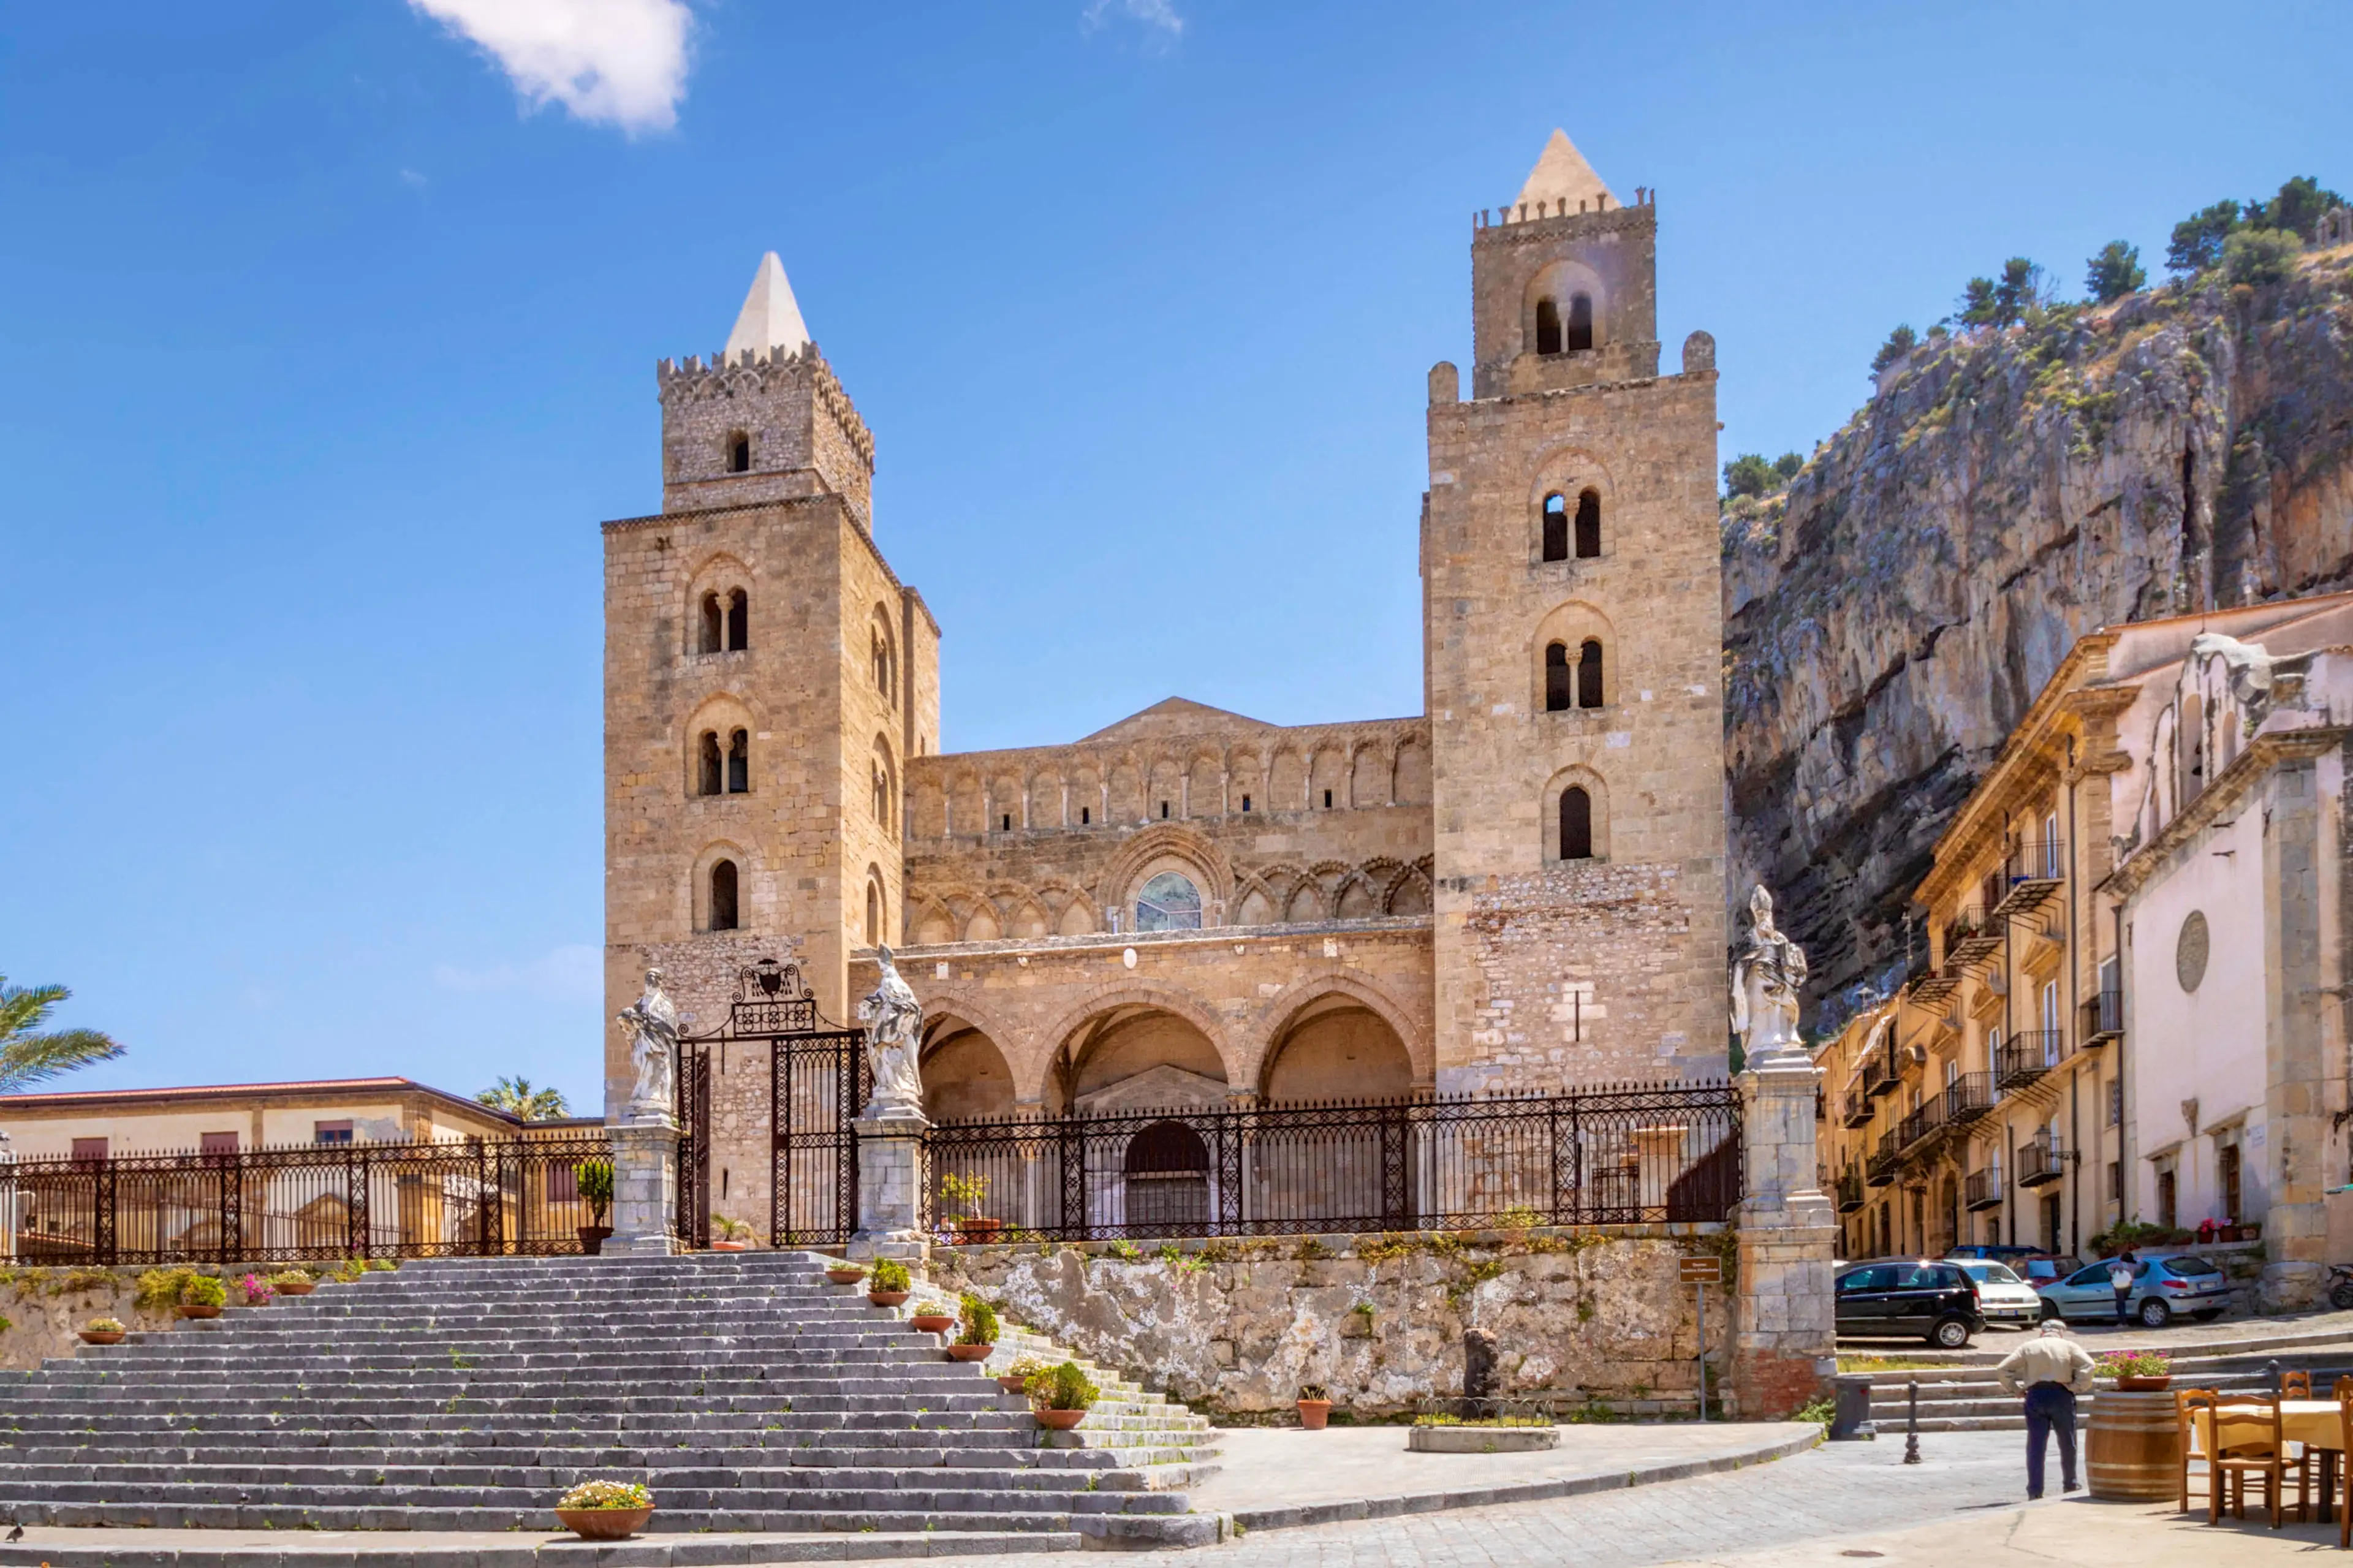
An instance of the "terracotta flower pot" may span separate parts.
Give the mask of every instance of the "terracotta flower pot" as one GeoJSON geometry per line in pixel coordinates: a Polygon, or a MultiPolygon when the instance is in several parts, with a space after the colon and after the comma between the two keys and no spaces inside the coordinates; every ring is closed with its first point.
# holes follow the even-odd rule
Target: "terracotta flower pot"
{"type": "Polygon", "coordinates": [[[614,1233],[610,1226],[596,1225],[575,1227],[583,1256],[600,1256],[602,1244],[614,1233]]]}
{"type": "Polygon", "coordinates": [[[181,1303],[174,1308],[178,1315],[185,1319],[214,1319],[221,1315],[222,1308],[215,1306],[201,1306],[181,1303]]]}
{"type": "Polygon", "coordinates": [[[275,1286],[276,1292],[281,1296],[296,1297],[308,1295],[315,1289],[315,1282],[309,1280],[280,1283],[275,1286]]]}
{"type": "Polygon", "coordinates": [[[865,1278],[865,1271],[859,1268],[844,1266],[829,1268],[826,1270],[826,1278],[832,1283],[844,1286],[856,1284],[865,1278]]]}
{"type": "Polygon", "coordinates": [[[919,1331],[938,1333],[946,1331],[954,1327],[956,1320],[953,1316],[945,1314],[917,1314],[908,1320],[911,1327],[919,1331]]]}
{"type": "Polygon", "coordinates": [[[1015,1374],[999,1374],[996,1380],[1006,1394],[1019,1394],[1023,1392],[1027,1378],[1015,1374]]]}
{"type": "Polygon", "coordinates": [[[637,1509],[558,1509],[554,1510],[561,1522],[583,1540],[613,1541],[626,1539],[642,1529],[654,1510],[650,1508],[637,1509]]]}
{"type": "Polygon", "coordinates": [[[945,1347],[950,1359],[961,1362],[984,1362],[993,1352],[995,1346],[988,1344],[970,1344],[957,1343],[945,1347]]]}
{"type": "Polygon", "coordinates": [[[904,1302],[912,1292],[907,1290],[891,1291],[870,1289],[868,1293],[870,1303],[878,1307],[895,1307],[904,1302]]]}
{"type": "Polygon", "coordinates": [[[2172,1380],[2170,1374],[2158,1375],[2119,1375],[2115,1381],[2118,1392],[2156,1392],[2167,1389],[2172,1380]]]}
{"type": "Polygon", "coordinates": [[[955,1221],[961,1243],[976,1245],[992,1243],[999,1237],[1005,1226],[1001,1219],[987,1217],[970,1217],[955,1221]]]}
{"type": "Polygon", "coordinates": [[[741,1253],[748,1250],[750,1244],[737,1240],[719,1240],[712,1243],[712,1250],[717,1252],[741,1253]]]}
{"type": "Polygon", "coordinates": [[[1303,1428],[1313,1431],[1325,1429],[1332,1401],[1299,1399],[1295,1403],[1303,1428]]]}
{"type": "Polygon", "coordinates": [[[98,1345],[110,1345],[121,1342],[126,1336],[124,1331],[98,1331],[85,1329],[77,1331],[82,1342],[98,1345]]]}
{"type": "Polygon", "coordinates": [[[1050,1430],[1066,1431],[1077,1427],[1084,1419],[1088,1412],[1082,1410],[1039,1409],[1032,1413],[1039,1426],[1050,1430]]]}

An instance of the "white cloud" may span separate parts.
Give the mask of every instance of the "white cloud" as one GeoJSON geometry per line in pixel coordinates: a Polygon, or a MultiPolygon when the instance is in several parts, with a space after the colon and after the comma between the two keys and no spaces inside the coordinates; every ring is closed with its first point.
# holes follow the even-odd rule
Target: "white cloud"
{"type": "Polygon", "coordinates": [[[437,987],[465,993],[522,992],[554,1001],[595,1000],[601,997],[603,985],[603,950],[589,944],[570,944],[554,948],[539,957],[519,964],[501,962],[473,969],[445,963],[436,965],[432,975],[437,987]]]}
{"type": "Polygon", "coordinates": [[[1090,0],[1082,13],[1082,26],[1090,31],[1103,26],[1106,14],[1114,14],[1140,26],[1155,43],[1164,46],[1181,36],[1184,23],[1170,0],[1090,0]]]}
{"type": "MultiPolygon", "coordinates": [[[[631,133],[671,128],[685,86],[691,15],[681,0],[409,0],[412,7],[442,22],[448,30],[475,43],[501,65],[521,95],[534,107],[555,101],[584,121],[612,123],[631,133]]],[[[1130,5],[1153,0],[1126,0],[1130,5]]]]}

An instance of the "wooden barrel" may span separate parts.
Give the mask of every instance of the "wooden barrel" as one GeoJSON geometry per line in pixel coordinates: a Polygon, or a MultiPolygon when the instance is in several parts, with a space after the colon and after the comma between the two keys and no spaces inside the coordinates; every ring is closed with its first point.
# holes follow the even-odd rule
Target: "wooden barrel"
{"type": "Polygon", "coordinates": [[[2180,1449],[2172,1392],[2122,1392],[2102,1388],[2093,1401],[2085,1444],[2086,1483],[2093,1497],[2114,1500],[2151,1500],[2178,1497],[2180,1449]]]}

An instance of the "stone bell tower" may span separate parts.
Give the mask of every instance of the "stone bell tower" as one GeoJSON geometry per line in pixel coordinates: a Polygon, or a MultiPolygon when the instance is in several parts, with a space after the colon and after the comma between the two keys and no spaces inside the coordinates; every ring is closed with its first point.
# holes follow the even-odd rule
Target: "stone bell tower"
{"type": "MultiPolygon", "coordinates": [[[[846,1018],[848,952],[896,934],[901,892],[900,799],[905,758],[937,746],[937,628],[919,595],[898,579],[874,542],[872,438],[808,331],[777,257],[765,256],[722,353],[659,364],[663,510],[606,523],[607,1016],[636,997],[646,965],[660,965],[691,1032],[710,1031],[724,1018],[739,970],[756,957],[797,959],[826,1015],[846,1018]]],[[[717,1085],[712,1197],[727,1212],[765,1222],[765,1151],[725,1148],[728,1085],[717,1085]]],[[[629,1089],[625,1039],[607,1032],[607,1093],[616,1104],[629,1089]]]]}
{"type": "Polygon", "coordinates": [[[1441,363],[1430,374],[1430,478],[1422,529],[1429,710],[1433,729],[1439,1082],[1442,1089],[1549,1089],[1600,1080],[1723,1072],[1725,1065],[1724,786],[1714,342],[1702,331],[1683,342],[1680,374],[1659,374],[1655,285],[1656,198],[1641,188],[1624,205],[1557,130],[1512,205],[1473,219],[1473,395],[1461,402],[1456,367],[1441,363]]]}

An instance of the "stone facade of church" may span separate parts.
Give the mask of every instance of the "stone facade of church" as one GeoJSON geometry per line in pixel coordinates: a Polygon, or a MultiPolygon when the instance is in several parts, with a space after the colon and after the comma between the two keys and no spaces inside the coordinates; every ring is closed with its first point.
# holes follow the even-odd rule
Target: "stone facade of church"
{"type": "MultiPolygon", "coordinates": [[[[1474,219],[1472,386],[1445,363],[1429,376],[1429,481],[1419,527],[1427,681],[1423,715],[1287,728],[1174,698],[1071,744],[982,752],[939,752],[939,626],[886,560],[870,500],[874,446],[769,257],[722,356],[662,364],[664,511],[607,524],[607,1013],[628,1005],[650,962],[703,1030],[722,1020],[737,968],[756,954],[798,959],[828,1016],[846,1020],[887,941],[929,1010],[925,1089],[934,1116],[1435,1092],[1506,1092],[1724,1070],[1724,835],[1714,343],[1693,333],[1677,373],[1659,374],[1651,197],[1621,203],[1557,132],[1512,207],[1474,219]]],[[[765,1063],[722,1063],[712,1194],[733,1213],[764,1209],[766,1163],[755,1141],[765,1063]]],[[[626,1042],[607,1038],[607,1095],[627,1094],[626,1042]]]]}

